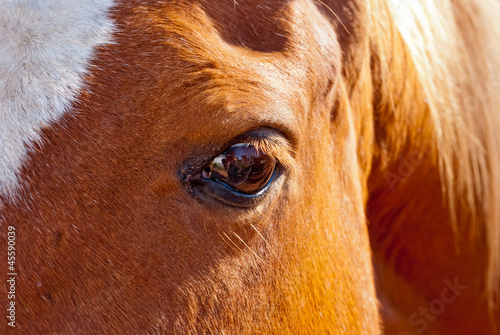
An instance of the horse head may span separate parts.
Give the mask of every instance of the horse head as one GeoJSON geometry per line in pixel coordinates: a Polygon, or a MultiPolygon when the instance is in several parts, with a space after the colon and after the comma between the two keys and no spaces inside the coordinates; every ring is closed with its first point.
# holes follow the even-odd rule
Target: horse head
{"type": "Polygon", "coordinates": [[[500,8],[496,1],[441,0],[432,5],[419,0],[412,4],[378,0],[295,1],[68,1],[63,4],[49,1],[9,1],[0,14],[0,139],[0,220],[2,237],[15,236],[15,261],[10,272],[15,273],[15,326],[24,333],[285,334],[380,334],[382,320],[388,333],[429,331],[462,334],[491,332],[498,267],[498,212],[495,208],[500,178],[495,95],[490,91],[473,107],[466,109],[466,99],[493,85],[499,69],[491,44],[499,34],[488,26],[489,10],[500,8]],[[454,321],[470,312],[470,303],[478,310],[469,324],[454,321]],[[445,309],[438,314],[435,302],[439,297],[445,309]],[[427,314],[419,314],[420,305],[431,309],[427,314]],[[468,235],[489,243],[476,244],[468,235]]]}

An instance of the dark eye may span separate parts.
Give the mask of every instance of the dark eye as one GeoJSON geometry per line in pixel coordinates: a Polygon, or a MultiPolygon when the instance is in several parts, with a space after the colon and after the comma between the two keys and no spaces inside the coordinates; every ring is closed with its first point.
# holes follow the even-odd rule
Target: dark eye
{"type": "Polygon", "coordinates": [[[232,146],[216,158],[204,169],[202,174],[204,179],[210,179],[226,185],[237,192],[245,194],[257,194],[264,188],[272,177],[276,166],[276,159],[256,149],[253,145],[246,143],[240,143],[232,146]]]}

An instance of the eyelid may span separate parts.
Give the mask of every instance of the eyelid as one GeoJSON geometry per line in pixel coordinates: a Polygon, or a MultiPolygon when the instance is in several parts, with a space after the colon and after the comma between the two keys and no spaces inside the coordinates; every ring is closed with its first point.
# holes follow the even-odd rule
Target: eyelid
{"type": "Polygon", "coordinates": [[[286,139],[276,136],[263,137],[259,136],[256,137],[250,136],[245,138],[243,142],[253,146],[259,151],[270,156],[272,156],[277,159],[282,166],[288,169],[294,168],[294,160],[292,155],[294,152],[291,147],[289,143],[286,139]]]}

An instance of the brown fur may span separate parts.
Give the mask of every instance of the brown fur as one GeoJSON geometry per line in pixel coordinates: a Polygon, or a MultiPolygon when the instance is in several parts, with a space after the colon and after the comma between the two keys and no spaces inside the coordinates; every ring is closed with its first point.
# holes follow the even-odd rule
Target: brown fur
{"type": "Polygon", "coordinates": [[[498,68],[495,40],[500,36],[494,15],[500,5],[493,0],[436,0],[437,8],[412,3],[409,16],[382,0],[308,1],[123,1],[111,13],[118,26],[114,44],[99,50],[83,92],[67,117],[43,131],[43,142],[35,148],[21,174],[22,188],[18,200],[8,201],[0,211],[3,237],[7,223],[18,231],[18,329],[24,334],[68,333],[235,334],[392,334],[419,332],[408,321],[410,315],[439,296],[445,280],[457,279],[469,288],[425,329],[426,334],[493,334],[500,315],[494,305],[498,285],[500,236],[498,203],[500,188],[499,116],[492,109],[498,105],[498,68]],[[253,208],[233,208],[216,201],[198,202],[190,195],[184,176],[248,130],[273,127],[284,136],[274,141],[254,141],[255,146],[281,160],[286,170],[263,201],[253,208]],[[483,88],[492,90],[468,109],[466,97],[478,97],[483,88]],[[401,175],[401,165],[410,162],[412,172],[401,175]],[[381,321],[377,309],[377,295],[381,302],[381,321]]]}

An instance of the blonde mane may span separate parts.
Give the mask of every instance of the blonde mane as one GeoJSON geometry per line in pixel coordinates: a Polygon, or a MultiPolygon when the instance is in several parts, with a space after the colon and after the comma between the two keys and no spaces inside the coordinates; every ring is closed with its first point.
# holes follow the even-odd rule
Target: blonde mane
{"type": "MultiPolygon", "coordinates": [[[[490,310],[495,304],[500,276],[500,118],[498,111],[500,104],[500,27],[497,23],[500,12],[500,0],[423,0],[415,1],[393,0],[371,0],[373,29],[372,43],[380,59],[380,77],[393,79],[379,79],[386,83],[381,86],[389,95],[390,104],[395,111],[398,104],[393,102],[391,95],[399,83],[393,67],[404,67],[408,64],[394,64],[401,61],[391,58],[397,48],[403,49],[410,62],[420,87],[417,91],[421,93],[426,106],[426,121],[431,129],[440,171],[443,191],[447,199],[451,220],[455,233],[466,230],[471,231],[473,236],[485,236],[488,244],[488,260],[485,282],[490,310]],[[392,40],[388,41],[387,36],[392,36],[392,40]]],[[[418,122],[403,121],[409,127],[417,128],[418,122]]],[[[411,136],[422,129],[410,129],[407,136],[411,136]]],[[[405,113],[411,112],[411,108],[406,107],[405,113]]]]}

